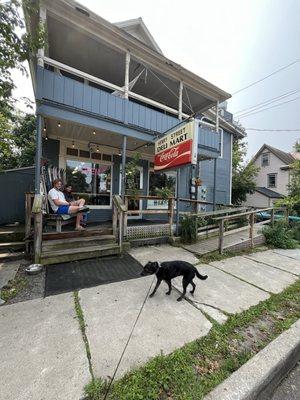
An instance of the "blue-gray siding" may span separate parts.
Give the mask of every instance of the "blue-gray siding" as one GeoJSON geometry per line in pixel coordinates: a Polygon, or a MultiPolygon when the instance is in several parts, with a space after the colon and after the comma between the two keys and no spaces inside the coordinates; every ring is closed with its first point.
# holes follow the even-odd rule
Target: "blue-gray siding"
{"type": "Polygon", "coordinates": [[[81,83],[75,80],[58,74],[37,66],[37,100],[46,100],[69,107],[107,118],[139,128],[153,132],[163,133],[178,123],[178,119],[147,107],[148,106],[141,105],[129,100],[122,99],[103,90],[92,87],[87,84],[81,83]]]}
{"type": "Polygon", "coordinates": [[[25,192],[29,192],[34,190],[34,166],[29,168],[24,168],[8,171],[0,172],[0,186],[3,190],[2,196],[0,196],[0,225],[17,222],[24,222],[25,214],[25,192]]]}

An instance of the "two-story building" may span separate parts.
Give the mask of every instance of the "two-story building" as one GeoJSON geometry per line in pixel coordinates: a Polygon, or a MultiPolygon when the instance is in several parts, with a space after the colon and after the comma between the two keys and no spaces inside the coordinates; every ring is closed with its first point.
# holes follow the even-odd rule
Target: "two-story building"
{"type": "MultiPolygon", "coordinates": [[[[212,208],[218,203],[231,204],[231,183],[232,145],[234,137],[240,138],[245,135],[243,129],[233,123],[232,116],[221,104],[231,97],[228,93],[164,56],[160,48],[148,30],[141,18],[117,23],[110,23],[73,0],[45,0],[40,3],[38,15],[26,15],[27,30],[33,35],[39,23],[45,24],[47,35],[46,43],[31,60],[30,67],[36,102],[36,111],[38,122],[36,146],[35,192],[40,193],[41,162],[48,165],[42,169],[49,172],[50,178],[61,176],[72,184],[75,193],[86,199],[91,212],[89,217],[91,221],[109,221],[112,217],[112,197],[115,193],[124,195],[126,189],[125,166],[135,153],[139,154],[139,170],[136,177],[136,185],[142,195],[155,195],[156,188],[169,186],[177,197],[202,199],[212,204],[201,207],[202,212],[212,208]],[[169,170],[159,173],[153,171],[154,141],[170,129],[191,117],[195,119],[198,128],[197,165],[180,167],[180,178],[177,170],[169,170]],[[193,177],[201,178],[202,184],[196,192],[191,189],[193,177]]],[[[137,209],[163,207],[162,203],[155,200],[143,200],[133,206],[137,209]]],[[[189,210],[189,203],[181,203],[182,210],[189,210]]],[[[142,218],[138,214],[133,218],[142,218]]]]}
{"type": "Polygon", "coordinates": [[[259,207],[271,207],[275,201],[288,195],[288,186],[290,182],[291,169],[291,165],[297,158],[297,153],[289,153],[273,147],[265,143],[254,156],[251,161],[259,170],[255,180],[256,182],[256,189],[254,193],[248,195],[245,205],[259,207]]]}

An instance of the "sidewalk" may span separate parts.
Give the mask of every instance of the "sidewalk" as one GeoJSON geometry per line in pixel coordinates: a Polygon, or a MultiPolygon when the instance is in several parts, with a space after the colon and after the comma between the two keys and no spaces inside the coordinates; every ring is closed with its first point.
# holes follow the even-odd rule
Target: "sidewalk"
{"type": "MultiPolygon", "coordinates": [[[[197,286],[195,296],[178,303],[176,299],[181,288],[181,279],[173,281],[175,288],[170,296],[166,296],[167,285],[162,283],[155,296],[147,299],[117,374],[118,377],[133,367],[143,364],[150,358],[161,353],[167,354],[189,342],[207,334],[212,325],[205,314],[221,323],[225,322],[229,314],[237,313],[268,298],[271,293],[278,293],[298,279],[300,272],[299,265],[300,249],[266,251],[247,256],[231,258],[205,265],[197,264],[198,271],[208,274],[209,278],[205,281],[195,280],[197,286]]],[[[0,307],[0,355],[1,399],[12,400],[64,400],[69,399],[78,400],[82,397],[84,385],[91,379],[84,345],[75,312],[72,292],[43,299],[29,301],[0,307]]],[[[112,376],[129,335],[150,286],[154,284],[153,276],[80,290],[79,295],[86,325],[86,332],[89,343],[94,374],[105,378],[112,376]]],[[[189,252],[180,248],[165,245],[133,249],[130,254],[142,263],[152,260],[185,260],[195,264],[200,261],[189,252]]]]}

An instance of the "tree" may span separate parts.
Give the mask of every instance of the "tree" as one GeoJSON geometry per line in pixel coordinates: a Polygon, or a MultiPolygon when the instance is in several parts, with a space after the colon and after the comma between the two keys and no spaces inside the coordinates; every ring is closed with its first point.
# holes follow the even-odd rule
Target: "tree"
{"type": "MultiPolygon", "coordinates": [[[[17,0],[11,0],[0,3],[0,113],[8,117],[10,117],[13,110],[14,100],[12,96],[12,91],[15,87],[11,75],[13,70],[16,69],[27,75],[27,71],[24,62],[29,60],[32,55],[36,53],[39,48],[44,46],[46,34],[45,26],[41,23],[37,24],[36,31],[32,34],[28,33],[24,33],[25,24],[21,14],[21,2],[17,0]]],[[[38,13],[38,6],[30,0],[23,0],[22,4],[24,11],[30,14],[38,13]]]]}
{"type": "MultiPolygon", "coordinates": [[[[12,92],[15,86],[12,79],[12,70],[17,69],[27,76],[27,71],[24,62],[29,60],[31,56],[37,52],[45,43],[46,32],[43,24],[38,24],[34,34],[24,33],[25,26],[21,10],[21,2],[18,0],[11,0],[0,3],[0,170],[5,169],[32,165],[34,161],[34,155],[35,117],[31,114],[22,114],[15,109],[15,100],[13,97],[12,92]]],[[[38,13],[38,3],[31,0],[23,0],[22,5],[25,12],[29,14],[38,13]]]]}
{"type": "Polygon", "coordinates": [[[235,140],[233,144],[232,172],[232,204],[238,205],[245,201],[246,201],[247,195],[253,193],[256,186],[255,179],[260,168],[257,167],[251,162],[245,165],[244,160],[246,154],[247,148],[246,143],[239,140],[235,140]]]}
{"type": "Polygon", "coordinates": [[[9,120],[6,116],[0,113],[0,170],[10,169],[14,168],[30,166],[34,164],[35,150],[36,120],[35,116],[32,114],[26,114],[18,112],[12,116],[13,120],[9,120]]]}

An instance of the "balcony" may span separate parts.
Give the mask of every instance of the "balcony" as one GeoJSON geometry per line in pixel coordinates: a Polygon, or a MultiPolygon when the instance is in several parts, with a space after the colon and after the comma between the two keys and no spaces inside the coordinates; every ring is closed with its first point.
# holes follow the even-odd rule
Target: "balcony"
{"type": "MultiPolygon", "coordinates": [[[[37,100],[48,102],[56,106],[64,107],[70,109],[74,112],[84,112],[91,116],[108,120],[112,122],[120,123],[135,129],[155,135],[164,133],[179,123],[178,117],[169,115],[163,110],[159,111],[131,100],[126,100],[99,88],[92,87],[88,83],[84,83],[38,66],[37,69],[37,100]]],[[[213,128],[200,123],[199,128],[198,147],[200,156],[211,158],[219,157],[221,150],[221,134],[216,132],[213,128]]]]}
{"type": "Polygon", "coordinates": [[[125,123],[130,126],[156,134],[161,134],[174,126],[178,123],[178,119],[161,112],[139,104],[130,100],[125,100],[106,91],[88,85],[38,66],[37,73],[37,81],[38,85],[37,100],[44,100],[52,102],[56,104],[65,106],[74,110],[78,110],[120,123],[125,123]]]}

